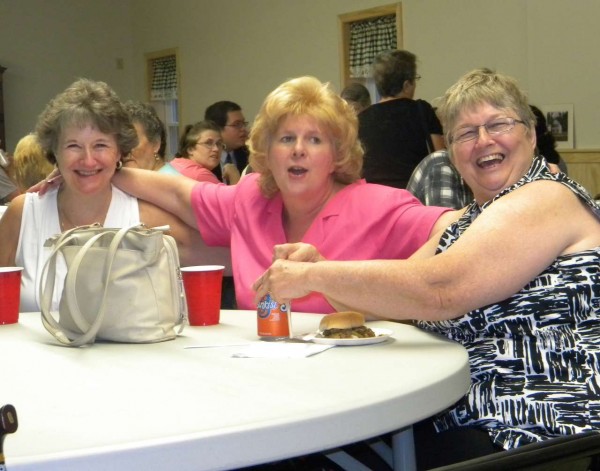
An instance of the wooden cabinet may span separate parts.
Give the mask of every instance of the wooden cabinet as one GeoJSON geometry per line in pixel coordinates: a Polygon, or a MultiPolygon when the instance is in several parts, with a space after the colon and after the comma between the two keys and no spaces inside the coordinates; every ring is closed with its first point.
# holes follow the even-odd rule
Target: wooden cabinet
{"type": "Polygon", "coordinates": [[[581,149],[569,150],[557,149],[567,164],[569,177],[578,182],[588,190],[592,197],[594,197],[600,194],[600,149],[581,149]]]}
{"type": "Polygon", "coordinates": [[[0,148],[5,149],[7,148],[5,137],[5,122],[4,114],[3,91],[3,74],[6,69],[0,65],[0,148]]]}

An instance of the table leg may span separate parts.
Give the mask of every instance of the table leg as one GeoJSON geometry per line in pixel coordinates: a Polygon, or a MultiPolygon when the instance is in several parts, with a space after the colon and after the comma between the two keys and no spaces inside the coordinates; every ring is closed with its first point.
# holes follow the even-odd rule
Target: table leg
{"type": "Polygon", "coordinates": [[[416,461],[412,425],[396,432],[392,436],[392,443],[393,455],[394,471],[416,471],[416,461]]]}

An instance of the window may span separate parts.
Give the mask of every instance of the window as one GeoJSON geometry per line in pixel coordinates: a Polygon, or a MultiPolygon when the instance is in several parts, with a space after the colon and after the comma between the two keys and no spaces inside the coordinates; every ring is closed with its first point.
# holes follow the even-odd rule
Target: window
{"type": "Polygon", "coordinates": [[[167,160],[171,159],[178,150],[179,130],[179,116],[180,94],[178,60],[178,54],[176,49],[173,49],[154,53],[146,54],[148,94],[148,101],[153,105],[166,127],[166,156],[167,160]]]}
{"type": "Polygon", "coordinates": [[[342,88],[352,81],[358,81],[364,84],[369,90],[371,94],[371,98],[374,103],[378,101],[374,84],[370,76],[370,65],[375,55],[382,51],[397,48],[401,49],[403,44],[402,33],[402,16],[401,3],[395,4],[339,15],[342,54],[341,55],[341,82],[342,88]]]}

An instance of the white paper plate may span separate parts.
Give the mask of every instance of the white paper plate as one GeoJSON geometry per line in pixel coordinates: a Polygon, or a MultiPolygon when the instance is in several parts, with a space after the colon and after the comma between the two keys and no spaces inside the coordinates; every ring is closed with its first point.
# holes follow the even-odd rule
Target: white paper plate
{"type": "Polygon", "coordinates": [[[372,328],[372,329],[376,337],[343,339],[333,338],[321,338],[317,332],[304,335],[303,340],[311,341],[318,344],[345,346],[353,346],[366,345],[384,342],[393,335],[393,330],[385,329],[372,328]]]}

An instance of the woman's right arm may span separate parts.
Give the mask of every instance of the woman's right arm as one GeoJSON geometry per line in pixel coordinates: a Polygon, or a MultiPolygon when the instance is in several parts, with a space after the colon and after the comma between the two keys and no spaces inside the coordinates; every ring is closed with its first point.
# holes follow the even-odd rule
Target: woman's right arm
{"type": "Polygon", "coordinates": [[[114,174],[112,182],[122,190],[138,198],[149,202],[177,216],[187,224],[194,228],[198,227],[191,202],[191,194],[196,181],[183,176],[170,175],[152,171],[128,168],[124,168],[114,174]]]}
{"type": "Polygon", "coordinates": [[[20,195],[13,199],[9,205],[3,216],[0,217],[0,266],[15,266],[16,262],[16,254],[19,238],[24,201],[25,201],[25,195],[20,195]]]}

